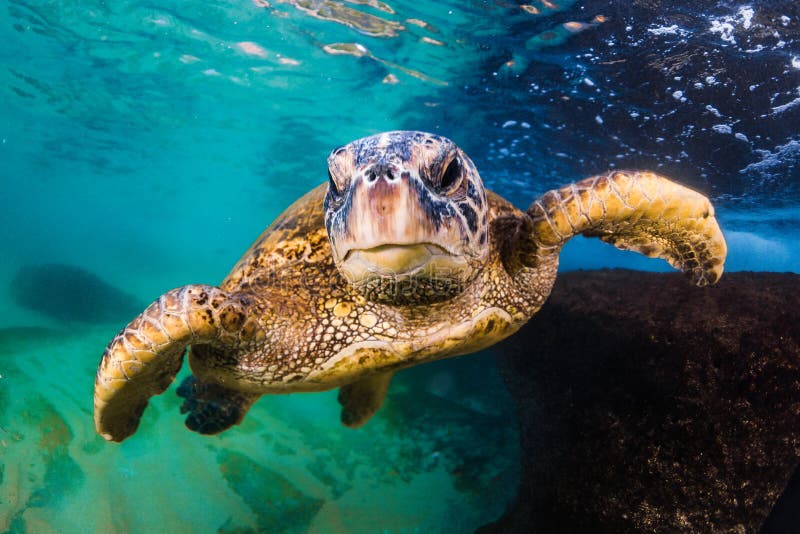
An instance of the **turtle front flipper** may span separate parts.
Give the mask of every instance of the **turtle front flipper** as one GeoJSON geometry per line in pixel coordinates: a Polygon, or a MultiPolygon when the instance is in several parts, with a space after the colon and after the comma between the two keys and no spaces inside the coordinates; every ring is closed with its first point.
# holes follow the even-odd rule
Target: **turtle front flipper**
{"type": "Polygon", "coordinates": [[[715,283],[722,274],[727,250],[724,238],[714,215],[714,210],[709,200],[699,193],[654,173],[619,171],[586,179],[546,193],[527,209],[533,223],[533,240],[538,254],[558,253],[565,242],[577,234],[596,237],[621,249],[637,251],[649,257],[662,257],[672,266],[689,274],[693,282],[701,286],[715,283]]]}
{"type": "Polygon", "coordinates": [[[229,294],[216,287],[201,285],[189,285],[166,292],[119,333],[107,346],[97,371],[94,396],[94,414],[96,431],[107,440],[120,442],[134,433],[150,397],[162,393],[174,379],[181,366],[186,346],[194,344],[207,344],[233,349],[251,332],[255,331],[255,323],[248,315],[248,303],[245,297],[229,294]]]}
{"type": "Polygon", "coordinates": [[[344,425],[353,428],[359,427],[366,423],[377,411],[383,403],[392,377],[394,372],[386,372],[367,377],[341,387],[338,397],[338,401],[342,405],[341,420],[344,425]]]}

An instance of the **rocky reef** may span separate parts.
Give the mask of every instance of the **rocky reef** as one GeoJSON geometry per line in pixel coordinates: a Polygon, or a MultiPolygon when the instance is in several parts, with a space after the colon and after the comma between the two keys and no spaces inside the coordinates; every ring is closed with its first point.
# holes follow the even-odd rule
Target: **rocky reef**
{"type": "Polygon", "coordinates": [[[133,317],[143,310],[146,304],[127,293],[102,280],[96,275],[80,267],[66,264],[51,263],[45,264],[24,266],[19,269],[9,287],[10,294],[15,303],[24,308],[30,309],[61,322],[80,322],[99,323],[110,322],[133,317]]]}
{"type": "Polygon", "coordinates": [[[763,273],[726,273],[716,287],[697,289],[680,275],[619,271],[562,273],[546,306],[516,335],[494,349],[496,361],[518,407],[522,453],[522,477],[518,497],[503,517],[480,530],[484,532],[794,532],[800,528],[796,511],[800,495],[800,480],[792,480],[800,455],[800,275],[763,273]]]}

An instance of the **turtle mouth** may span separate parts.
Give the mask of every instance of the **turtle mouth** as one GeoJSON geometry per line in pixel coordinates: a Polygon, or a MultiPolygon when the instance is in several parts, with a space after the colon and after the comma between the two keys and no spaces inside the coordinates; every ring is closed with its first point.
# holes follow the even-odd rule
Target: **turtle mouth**
{"type": "Polygon", "coordinates": [[[363,249],[355,248],[346,252],[342,265],[342,272],[353,284],[376,278],[406,278],[420,276],[431,278],[439,276],[448,278],[464,269],[465,259],[452,253],[440,245],[429,243],[417,243],[413,244],[385,244],[363,249]]]}

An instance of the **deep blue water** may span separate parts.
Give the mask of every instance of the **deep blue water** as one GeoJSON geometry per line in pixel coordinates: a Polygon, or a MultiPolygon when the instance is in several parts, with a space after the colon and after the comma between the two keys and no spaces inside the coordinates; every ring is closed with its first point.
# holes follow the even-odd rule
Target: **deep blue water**
{"type": "MultiPolygon", "coordinates": [[[[326,179],[325,159],[330,149],[362,136],[395,128],[428,130],[448,136],[470,153],[488,186],[523,207],[550,188],[612,168],[651,168],[711,196],[730,248],[727,270],[800,271],[800,9],[796,2],[537,1],[523,6],[501,2],[338,2],[331,0],[256,0],[164,3],[87,1],[33,2],[10,0],[0,6],[0,352],[0,530],[22,531],[149,530],[193,520],[199,531],[274,528],[281,517],[304,517],[284,529],[406,532],[469,529],[495,518],[514,494],[516,439],[508,397],[496,375],[484,396],[460,391],[457,377],[474,377],[481,360],[433,368],[398,386],[396,410],[356,433],[339,426],[334,393],[269,399],[241,427],[214,439],[183,431],[172,391],[156,400],[138,436],[120,446],[107,445],[94,435],[91,424],[91,381],[102,347],[130,317],[110,304],[105,319],[90,313],[109,300],[94,275],[142,304],[174,286],[220,281],[250,243],[291,201],[326,179]],[[84,269],[95,292],[70,293],[58,268],[46,287],[29,290],[26,306],[9,286],[48,263],[84,269]],[[417,439],[399,438],[397,426],[411,424],[402,400],[415,395],[419,386],[435,415],[450,414],[453,440],[430,435],[436,425],[414,426],[417,439]],[[474,438],[476,412],[494,429],[482,457],[467,462],[462,441],[474,438]],[[286,514],[259,505],[283,499],[286,514]],[[507,458],[477,473],[488,457],[507,458]],[[252,472],[271,483],[259,485],[243,474],[252,472]],[[268,485],[273,493],[252,497],[268,485]]],[[[562,254],[562,269],[620,266],[657,270],[669,267],[591,240],[575,239],[562,254]]]]}

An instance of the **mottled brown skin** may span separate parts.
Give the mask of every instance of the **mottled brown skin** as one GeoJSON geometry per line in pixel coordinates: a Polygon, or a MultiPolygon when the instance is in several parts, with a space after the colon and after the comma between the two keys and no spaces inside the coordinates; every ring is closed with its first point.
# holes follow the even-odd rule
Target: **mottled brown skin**
{"type": "Polygon", "coordinates": [[[191,346],[189,361],[194,375],[179,388],[190,429],[213,434],[240,422],[249,407],[263,394],[320,391],[339,387],[343,423],[359,427],[381,406],[393,372],[419,363],[475,352],[511,335],[543,305],[554,283],[560,249],[569,238],[579,233],[597,236],[617,246],[668,259],[700,285],[715,282],[721,275],[726,246],[706,197],[651,173],[610,173],[545,194],[524,213],[490,191],[479,197],[469,186],[485,192],[472,162],[447,139],[416,132],[395,132],[357,141],[334,152],[329,160],[331,184],[317,187],[289,207],[254,243],[219,287],[196,285],[178,288],[164,294],[110,342],[98,370],[95,391],[95,421],[98,432],[107,439],[119,442],[133,433],[150,396],[163,392],[179,370],[186,345],[191,346]],[[343,274],[349,247],[390,234],[389,243],[431,242],[467,258],[464,269],[444,276],[458,282],[456,291],[449,284],[442,295],[433,295],[427,275],[416,275],[422,284],[412,284],[414,291],[396,299],[397,279],[374,278],[366,285],[354,284],[343,274]],[[407,197],[401,210],[391,203],[412,184],[425,189],[420,195],[428,212],[423,220],[407,229],[377,224],[381,216],[400,221],[411,208],[407,197]],[[459,177],[445,189],[445,174],[456,159],[459,177]],[[379,231],[365,234],[353,226],[366,217],[379,231]],[[480,207],[475,225],[463,214],[480,207]],[[429,216],[442,221],[425,229],[429,216]],[[440,205],[431,204],[429,195],[443,199],[440,205]],[[385,215],[375,211],[377,204],[385,206],[385,215]]]}

